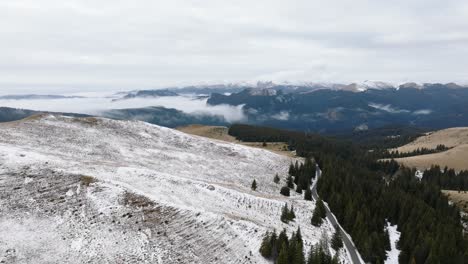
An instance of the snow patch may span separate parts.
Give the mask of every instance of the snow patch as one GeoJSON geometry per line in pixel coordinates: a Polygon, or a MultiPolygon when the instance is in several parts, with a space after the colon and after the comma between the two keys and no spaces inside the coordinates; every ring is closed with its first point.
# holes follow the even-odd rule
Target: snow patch
{"type": "Polygon", "coordinates": [[[397,244],[401,234],[397,229],[397,225],[393,225],[393,227],[388,221],[387,223],[387,227],[386,227],[389,234],[391,249],[390,251],[386,251],[387,253],[387,260],[385,260],[385,264],[399,264],[398,259],[400,252],[401,251],[397,249],[397,244]]]}

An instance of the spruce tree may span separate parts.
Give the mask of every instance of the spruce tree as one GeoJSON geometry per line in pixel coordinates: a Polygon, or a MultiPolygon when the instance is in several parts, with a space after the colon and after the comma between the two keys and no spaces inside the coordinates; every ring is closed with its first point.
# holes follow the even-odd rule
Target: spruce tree
{"type": "Polygon", "coordinates": [[[302,194],[302,188],[300,184],[299,183],[296,187],[296,192],[300,194],[302,194]]]}
{"type": "Polygon", "coordinates": [[[298,242],[299,243],[303,244],[303,241],[301,231],[299,226],[296,232],[296,239],[298,242]]]}
{"type": "Polygon", "coordinates": [[[255,191],[257,188],[257,184],[255,179],[254,179],[251,185],[251,189],[255,191]]]}
{"type": "Polygon", "coordinates": [[[331,246],[334,250],[338,251],[339,249],[343,247],[343,243],[340,230],[338,226],[335,226],[335,231],[332,238],[331,242],[331,246]]]}
{"type": "Polygon", "coordinates": [[[291,221],[294,219],[295,219],[294,207],[295,206],[291,205],[291,208],[288,212],[288,220],[291,221]]]}
{"type": "Polygon", "coordinates": [[[323,220],[320,215],[320,213],[317,207],[314,210],[313,215],[311,219],[311,224],[315,226],[320,227],[323,222],[323,220]]]}
{"type": "Polygon", "coordinates": [[[325,218],[326,216],[326,211],[325,206],[322,200],[322,199],[319,198],[316,204],[316,208],[318,209],[320,214],[319,214],[321,218],[325,218]]]}
{"type": "Polygon", "coordinates": [[[295,264],[305,264],[305,258],[303,248],[303,244],[298,242],[296,244],[295,252],[292,263],[295,264]]]}
{"type": "Polygon", "coordinates": [[[280,249],[279,245],[283,245],[284,242],[288,248],[289,242],[289,241],[286,231],[286,229],[283,229],[280,233],[277,240],[278,252],[279,254],[280,249]]]}
{"type": "Polygon", "coordinates": [[[280,218],[282,222],[287,223],[289,222],[289,212],[287,204],[285,204],[282,208],[281,216],[280,218]]]}
{"type": "Polygon", "coordinates": [[[259,251],[262,256],[266,258],[270,258],[272,255],[272,249],[271,240],[271,236],[269,232],[268,233],[267,231],[262,240],[261,246],[259,251]]]}
{"type": "Polygon", "coordinates": [[[283,242],[282,246],[277,259],[276,264],[289,264],[288,248],[287,244],[283,242]]]}
{"type": "Polygon", "coordinates": [[[276,174],[273,180],[274,182],[274,183],[278,184],[280,182],[280,178],[279,178],[278,174],[276,174]]]}
{"type": "Polygon", "coordinates": [[[290,174],[287,178],[287,186],[291,189],[295,188],[294,187],[294,183],[291,175],[290,174]]]}
{"type": "Polygon", "coordinates": [[[304,194],[304,199],[307,200],[311,201],[312,199],[312,192],[310,188],[310,187],[309,185],[306,189],[305,193],[304,194]]]}
{"type": "Polygon", "coordinates": [[[281,188],[280,193],[285,196],[290,196],[290,189],[286,186],[285,186],[281,188]]]}
{"type": "Polygon", "coordinates": [[[276,232],[276,230],[274,230],[270,237],[271,256],[271,257],[274,261],[277,257],[279,252],[278,238],[276,232]]]}

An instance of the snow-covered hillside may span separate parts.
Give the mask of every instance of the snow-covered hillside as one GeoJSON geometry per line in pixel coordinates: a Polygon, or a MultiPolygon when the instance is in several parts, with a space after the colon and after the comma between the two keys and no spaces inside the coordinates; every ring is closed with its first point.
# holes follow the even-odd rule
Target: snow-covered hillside
{"type": "MultiPolygon", "coordinates": [[[[0,261],[19,263],[128,263],[136,262],[151,263],[268,263],[258,253],[262,235],[268,230],[286,228],[289,234],[300,226],[307,249],[313,243],[317,243],[323,232],[331,236],[333,229],[328,222],[319,229],[309,223],[315,203],[303,200],[299,195],[288,198],[280,195],[279,190],[284,182],[291,159],[267,151],[185,134],[174,130],[135,121],[119,121],[97,118],[75,118],[47,115],[16,122],[0,124],[0,261]],[[297,220],[288,225],[280,221],[281,208],[285,203],[294,204],[297,220]],[[275,184],[272,179],[277,172],[282,178],[282,184],[275,184]],[[254,178],[258,184],[257,192],[249,188],[254,178]]],[[[341,251],[341,259],[347,263],[346,255],[341,251]]]]}

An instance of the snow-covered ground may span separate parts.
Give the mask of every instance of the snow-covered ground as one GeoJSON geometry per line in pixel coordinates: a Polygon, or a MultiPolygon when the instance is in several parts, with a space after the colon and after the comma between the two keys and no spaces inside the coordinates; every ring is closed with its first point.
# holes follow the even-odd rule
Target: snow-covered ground
{"type": "MultiPolygon", "coordinates": [[[[127,263],[132,262],[155,263],[268,263],[257,253],[262,237],[266,230],[286,228],[289,234],[300,226],[307,249],[319,240],[322,232],[333,233],[333,227],[327,224],[318,229],[310,224],[314,204],[292,191],[292,197],[281,196],[278,191],[284,182],[291,159],[268,151],[189,135],[170,129],[135,121],[119,121],[97,118],[76,118],[48,115],[18,122],[0,124],[0,261],[23,263],[103,263],[127,263]],[[285,203],[294,204],[297,220],[288,225],[280,221],[281,208],[285,203]],[[277,172],[282,178],[282,184],[275,184],[272,179],[277,172]],[[257,192],[249,189],[254,178],[257,182],[257,192]]],[[[340,257],[346,263],[350,263],[343,252],[340,257]]]]}
{"type": "Polygon", "coordinates": [[[390,225],[390,223],[387,223],[387,229],[389,234],[391,249],[390,251],[387,251],[387,260],[385,260],[385,264],[398,264],[398,258],[400,253],[400,249],[399,251],[396,246],[401,234],[397,229],[397,225],[390,225]]]}

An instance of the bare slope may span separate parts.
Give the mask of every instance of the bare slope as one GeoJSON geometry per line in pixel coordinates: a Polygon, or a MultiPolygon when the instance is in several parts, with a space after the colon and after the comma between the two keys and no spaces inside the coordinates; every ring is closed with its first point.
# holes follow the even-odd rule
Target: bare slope
{"type": "Polygon", "coordinates": [[[418,148],[425,148],[434,149],[437,145],[442,144],[448,147],[452,147],[452,149],[439,153],[396,159],[399,162],[409,166],[416,167],[419,169],[425,169],[434,164],[440,165],[442,167],[446,166],[458,170],[468,170],[468,127],[460,127],[458,128],[451,128],[429,133],[424,136],[418,138],[414,141],[397,149],[400,152],[409,152],[417,149],[418,148]]]}
{"type": "Polygon", "coordinates": [[[208,138],[231,142],[247,146],[264,149],[271,151],[278,154],[284,155],[290,157],[295,157],[294,153],[288,150],[286,143],[282,142],[269,142],[265,144],[262,142],[243,142],[238,140],[234,137],[228,134],[229,128],[222,126],[210,126],[200,125],[194,124],[196,125],[192,125],[181,127],[175,128],[178,130],[188,134],[200,136],[208,138]]]}
{"type": "MultiPolygon", "coordinates": [[[[279,187],[272,180],[275,173],[279,173],[284,180],[291,159],[268,151],[193,136],[173,130],[136,121],[119,121],[97,118],[73,118],[48,115],[19,122],[0,125],[0,261],[16,263],[220,263],[267,263],[258,253],[261,237],[266,230],[287,228],[289,234],[300,225],[307,248],[318,241],[323,231],[330,233],[334,230],[328,223],[320,229],[309,224],[314,203],[305,201],[299,195],[288,198],[279,195],[279,187]],[[294,204],[298,220],[288,225],[280,222],[280,211],[285,202],[294,204]],[[259,184],[256,192],[249,189],[254,177],[259,184]]],[[[341,258],[345,260],[346,254],[341,252],[341,258]]]]}

